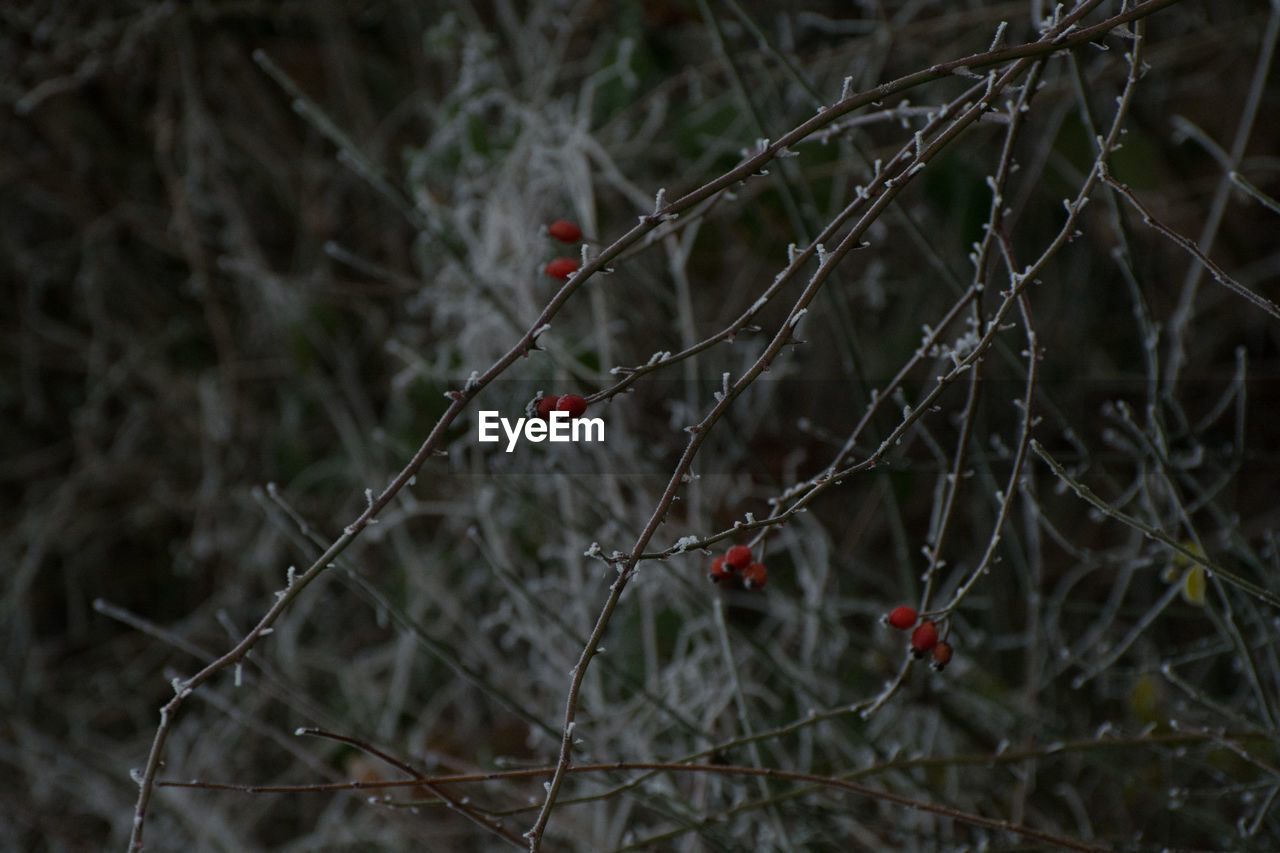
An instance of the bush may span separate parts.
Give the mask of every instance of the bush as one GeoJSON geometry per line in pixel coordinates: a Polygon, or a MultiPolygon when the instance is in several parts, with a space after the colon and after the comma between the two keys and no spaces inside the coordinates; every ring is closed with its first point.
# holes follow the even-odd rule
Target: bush
{"type": "Polygon", "coordinates": [[[128,848],[141,810],[148,849],[489,850],[501,844],[587,851],[632,849],[1275,848],[1277,540],[1277,344],[1275,50],[1280,11],[1247,4],[1090,2],[1036,22],[1025,5],[964,4],[566,3],[39,5],[5,13],[4,225],[6,509],[4,732],[9,835],[20,850],[128,848]],[[539,397],[575,393],[605,425],[604,443],[479,443],[479,412],[532,415],[539,397]],[[907,653],[912,634],[882,621],[901,605],[934,622],[955,656],[945,671],[907,653]],[[707,573],[732,544],[768,568],[765,587],[707,573]],[[545,225],[563,218],[582,227],[581,245],[553,240],[545,225]],[[563,282],[544,270],[559,255],[582,265],[563,282]]]}

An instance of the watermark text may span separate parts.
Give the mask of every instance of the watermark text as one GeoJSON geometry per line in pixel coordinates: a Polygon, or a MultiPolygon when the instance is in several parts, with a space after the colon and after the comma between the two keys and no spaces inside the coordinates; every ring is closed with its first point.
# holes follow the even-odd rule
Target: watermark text
{"type": "Polygon", "coordinates": [[[486,410],[479,412],[477,434],[478,442],[491,443],[502,441],[504,433],[507,443],[506,452],[511,453],[521,438],[534,443],[547,442],[603,442],[605,438],[604,419],[583,417],[572,419],[567,411],[553,411],[549,413],[549,421],[538,418],[518,418],[513,421],[500,415],[497,411],[486,410]]]}

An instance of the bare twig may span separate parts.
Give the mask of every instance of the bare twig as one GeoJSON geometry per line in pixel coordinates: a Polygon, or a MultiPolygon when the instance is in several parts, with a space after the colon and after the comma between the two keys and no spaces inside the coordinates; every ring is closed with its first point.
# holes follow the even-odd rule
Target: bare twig
{"type": "Polygon", "coordinates": [[[1215,280],[1237,295],[1276,318],[1280,320],[1280,308],[1275,303],[1240,284],[1204,253],[1199,244],[1179,234],[1156,218],[1137,198],[1126,185],[1114,179],[1109,172],[1104,172],[1103,180],[1121,195],[1139,212],[1145,223],[1161,234],[1181,247],[1194,257],[1204,269],[1208,270],[1215,280]]]}

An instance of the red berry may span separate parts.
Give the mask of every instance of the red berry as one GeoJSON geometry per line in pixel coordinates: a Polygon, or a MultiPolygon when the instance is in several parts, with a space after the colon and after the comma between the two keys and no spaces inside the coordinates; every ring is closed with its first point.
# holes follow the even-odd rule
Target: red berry
{"type": "Polygon", "coordinates": [[[717,582],[732,577],[733,573],[732,567],[727,565],[724,556],[714,558],[709,575],[712,582],[717,582]]]}
{"type": "Polygon", "coordinates": [[[938,641],[938,629],[933,621],[924,621],[914,631],[911,638],[911,649],[913,656],[919,659],[935,647],[938,641]]]}
{"type": "Polygon", "coordinates": [[[556,396],[542,397],[536,404],[536,412],[538,417],[544,421],[550,419],[550,413],[555,410],[557,404],[560,398],[556,396]]]}
{"type": "Polygon", "coordinates": [[[573,258],[561,257],[553,260],[548,263],[545,268],[545,273],[549,276],[559,279],[566,280],[576,271],[579,269],[579,262],[573,258]]]}
{"type": "Polygon", "coordinates": [[[568,394],[560,397],[555,407],[559,411],[564,411],[569,413],[571,419],[575,419],[582,416],[586,409],[587,403],[584,397],[574,394],[568,394]]]}
{"type": "Polygon", "coordinates": [[[918,616],[917,612],[914,608],[907,606],[899,606],[890,613],[887,618],[888,624],[894,628],[901,630],[905,630],[912,627],[916,623],[918,616]]]}
{"type": "Polygon", "coordinates": [[[932,655],[933,661],[931,665],[935,670],[941,672],[951,661],[953,654],[953,648],[948,642],[940,642],[932,649],[932,655]]]}
{"type": "Polygon", "coordinates": [[[735,545],[728,549],[726,556],[726,560],[735,570],[744,570],[751,562],[751,551],[747,546],[739,545],[735,545]]]}
{"type": "Polygon", "coordinates": [[[582,239],[582,231],[575,223],[564,220],[560,220],[550,224],[547,230],[549,235],[555,239],[567,243],[576,243],[582,239]]]}
{"type": "Polygon", "coordinates": [[[767,581],[767,571],[765,566],[761,563],[750,563],[743,571],[743,576],[744,586],[748,589],[756,589],[763,588],[767,581]]]}

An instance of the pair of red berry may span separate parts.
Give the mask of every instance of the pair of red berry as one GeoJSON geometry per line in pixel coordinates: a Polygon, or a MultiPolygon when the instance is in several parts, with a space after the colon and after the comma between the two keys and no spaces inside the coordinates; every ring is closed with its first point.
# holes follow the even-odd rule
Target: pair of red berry
{"type": "MultiPolygon", "coordinates": [[[[582,238],[582,231],[575,223],[565,220],[559,220],[547,226],[547,234],[553,238],[562,242],[571,244],[579,242],[582,238]]],[[[558,257],[549,262],[543,270],[549,277],[566,280],[580,268],[580,262],[576,259],[568,257],[558,257]]]]}
{"type": "Polygon", "coordinates": [[[566,394],[568,395],[543,397],[538,400],[535,407],[537,416],[543,420],[550,420],[551,411],[563,411],[568,413],[571,419],[579,418],[584,414],[587,407],[587,402],[585,398],[576,394],[566,394]]]}
{"type": "Polygon", "coordinates": [[[941,672],[951,661],[953,654],[953,647],[947,641],[939,641],[939,634],[937,626],[933,621],[927,620],[917,625],[918,613],[914,608],[907,606],[899,606],[889,613],[886,620],[889,625],[899,630],[906,630],[914,626],[910,643],[911,653],[917,660],[932,652],[932,668],[941,672]]]}
{"type": "Polygon", "coordinates": [[[738,584],[747,589],[760,589],[767,583],[767,571],[763,563],[753,562],[750,548],[743,545],[736,545],[729,548],[725,554],[717,557],[713,560],[709,576],[712,582],[719,583],[723,581],[732,584],[738,584]]]}

